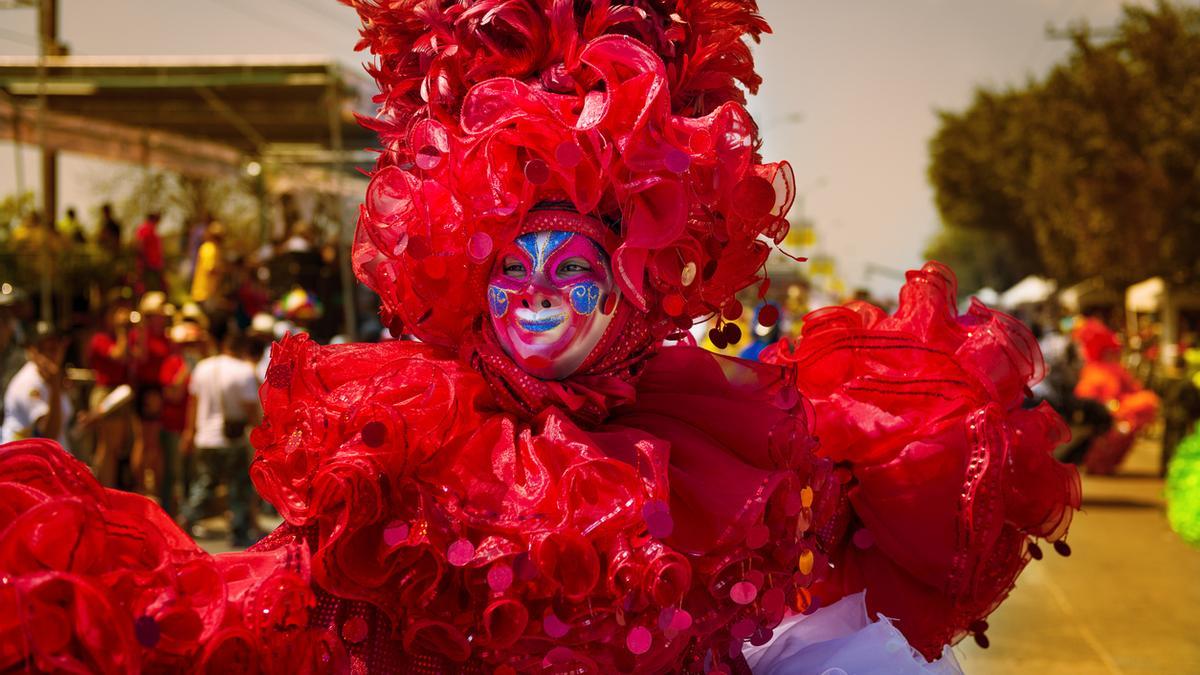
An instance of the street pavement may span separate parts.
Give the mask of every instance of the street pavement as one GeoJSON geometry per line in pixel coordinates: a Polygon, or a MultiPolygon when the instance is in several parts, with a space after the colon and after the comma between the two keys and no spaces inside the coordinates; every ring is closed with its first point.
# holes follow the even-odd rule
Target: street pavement
{"type": "Polygon", "coordinates": [[[1200,550],[1189,546],[1169,530],[1163,510],[1163,482],[1156,476],[1159,442],[1140,440],[1117,476],[1083,478],[1083,508],[1074,520],[1067,538],[1073,555],[1063,558],[1044,545],[1045,559],[1030,563],[1007,601],[989,619],[989,649],[981,649],[969,638],[954,649],[965,672],[971,675],[1026,673],[1053,675],[1200,673],[1200,550]]]}

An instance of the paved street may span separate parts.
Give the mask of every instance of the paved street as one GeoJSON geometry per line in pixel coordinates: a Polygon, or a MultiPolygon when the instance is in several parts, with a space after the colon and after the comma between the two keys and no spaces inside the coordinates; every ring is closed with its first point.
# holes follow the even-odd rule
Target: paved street
{"type": "Polygon", "coordinates": [[[1030,563],[1009,600],[990,618],[990,649],[982,650],[968,639],[956,649],[961,664],[968,675],[984,675],[1021,672],[1049,675],[1200,673],[1200,551],[1185,544],[1169,530],[1162,508],[1162,482],[1155,475],[1158,445],[1146,440],[1137,446],[1117,478],[1083,478],[1084,511],[1077,516],[1068,538],[1074,554],[1062,559],[1045,546],[1046,558],[1030,563]]]}

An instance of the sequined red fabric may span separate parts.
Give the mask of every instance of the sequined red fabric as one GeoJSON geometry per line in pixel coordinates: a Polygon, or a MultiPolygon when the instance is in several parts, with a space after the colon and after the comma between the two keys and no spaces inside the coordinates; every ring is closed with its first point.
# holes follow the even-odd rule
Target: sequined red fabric
{"type": "Polygon", "coordinates": [[[263,390],[266,420],[251,438],[260,453],[251,471],[257,486],[296,531],[310,532],[315,585],[341,601],[362,601],[373,607],[367,651],[382,649],[379,662],[365,655],[364,668],[387,672],[389,656],[535,671],[629,672],[706,671],[714,664],[737,668],[744,639],[765,639],[806,586],[823,571],[827,544],[814,531],[833,516],[837,495],[829,463],[813,456],[806,404],[790,392],[784,371],[681,347],[666,349],[647,361],[630,396],[607,409],[600,424],[575,417],[547,400],[534,415],[519,415],[498,405],[485,378],[438,348],[409,342],[320,348],[297,336],[275,346],[271,369],[278,373],[263,390]]]}
{"type": "Polygon", "coordinates": [[[931,263],[918,272],[910,272],[894,317],[866,304],[821,310],[807,317],[801,339],[773,347],[763,358],[795,370],[798,389],[814,406],[821,454],[848,469],[847,493],[853,514],[846,536],[830,556],[837,561],[833,574],[816,589],[818,595],[838,597],[865,588],[869,609],[897,620],[896,624],[914,646],[931,659],[969,631],[983,632],[983,620],[1004,598],[1029,558],[1028,545],[1034,538],[1061,539],[1081,498],[1076,469],[1053,460],[1050,452],[1068,436],[1062,421],[1045,405],[1029,411],[1020,407],[1028,385],[1041,377],[1044,367],[1034,337],[1016,320],[976,303],[962,316],[955,309],[956,282],[947,268],[931,263]]]}

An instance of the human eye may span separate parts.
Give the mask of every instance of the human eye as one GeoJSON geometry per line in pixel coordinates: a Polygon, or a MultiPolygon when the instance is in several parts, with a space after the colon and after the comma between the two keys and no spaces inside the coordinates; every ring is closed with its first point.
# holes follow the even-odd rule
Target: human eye
{"type": "Polygon", "coordinates": [[[591,266],[583,258],[570,258],[560,264],[557,270],[557,274],[561,276],[571,276],[587,272],[591,270],[591,266]]]}
{"type": "Polygon", "coordinates": [[[507,258],[503,264],[503,272],[506,277],[519,278],[526,276],[526,269],[523,263],[513,258],[507,258]]]}

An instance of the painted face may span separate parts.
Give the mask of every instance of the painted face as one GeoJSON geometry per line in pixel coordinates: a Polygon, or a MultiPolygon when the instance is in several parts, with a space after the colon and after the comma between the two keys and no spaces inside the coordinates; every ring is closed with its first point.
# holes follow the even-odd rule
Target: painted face
{"type": "Polygon", "coordinates": [[[593,350],[611,321],[616,301],[616,293],[608,257],[596,242],[584,235],[558,231],[542,231],[519,236],[499,253],[489,281],[488,294],[490,316],[495,332],[506,352],[527,372],[542,379],[561,379],[573,373],[593,350]]]}

